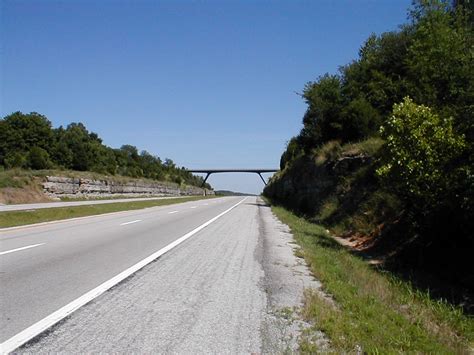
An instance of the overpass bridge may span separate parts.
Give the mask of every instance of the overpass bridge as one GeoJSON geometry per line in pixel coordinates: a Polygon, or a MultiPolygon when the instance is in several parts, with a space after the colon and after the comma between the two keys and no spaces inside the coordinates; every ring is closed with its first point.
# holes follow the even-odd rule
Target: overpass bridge
{"type": "Polygon", "coordinates": [[[278,169],[190,169],[189,172],[194,173],[201,173],[206,174],[206,176],[202,184],[202,188],[211,174],[220,173],[254,173],[259,175],[265,185],[267,185],[267,183],[261,174],[264,173],[270,173],[278,171],[278,169]]]}

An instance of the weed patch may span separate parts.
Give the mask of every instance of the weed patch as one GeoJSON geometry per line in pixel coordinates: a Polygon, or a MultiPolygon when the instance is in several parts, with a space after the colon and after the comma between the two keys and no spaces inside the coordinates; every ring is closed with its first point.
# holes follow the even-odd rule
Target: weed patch
{"type": "MultiPolygon", "coordinates": [[[[474,320],[459,309],[445,302],[432,300],[427,293],[415,290],[410,284],[401,280],[386,272],[375,269],[359,258],[350,253],[331,238],[323,227],[309,222],[280,207],[271,207],[279,219],[290,226],[296,240],[302,249],[302,254],[314,274],[322,283],[325,291],[334,298],[337,307],[330,305],[315,292],[305,293],[304,317],[313,324],[313,331],[320,330],[326,333],[330,339],[332,348],[338,352],[362,351],[367,352],[410,352],[439,353],[468,352],[472,348],[474,340],[474,320]]],[[[301,347],[302,351],[312,352],[311,342],[302,342],[301,347]]]]}

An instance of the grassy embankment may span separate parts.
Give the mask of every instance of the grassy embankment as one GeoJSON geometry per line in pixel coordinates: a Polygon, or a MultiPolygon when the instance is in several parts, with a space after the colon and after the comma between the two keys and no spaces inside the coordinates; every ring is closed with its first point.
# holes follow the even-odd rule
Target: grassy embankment
{"type": "Polygon", "coordinates": [[[334,141],[328,143],[306,155],[297,156],[280,172],[275,175],[263,193],[275,202],[304,217],[310,222],[321,225],[330,230],[331,234],[344,239],[355,250],[383,264],[384,268],[412,281],[420,288],[431,291],[432,296],[448,299],[451,303],[462,305],[468,313],[474,311],[472,303],[474,286],[471,269],[471,249],[469,243],[461,244],[452,237],[458,233],[455,226],[443,227],[443,220],[430,227],[425,221],[422,229],[402,197],[395,193],[391,186],[377,176],[376,171],[380,164],[381,157],[384,153],[383,141],[379,138],[371,138],[360,142],[342,145],[334,141]]]}
{"type": "Polygon", "coordinates": [[[214,198],[214,196],[194,196],[187,197],[157,200],[141,201],[114,203],[68,207],[49,208],[34,210],[0,212],[0,228],[10,227],[29,224],[80,217],[104,214],[106,213],[142,209],[152,207],[168,205],[204,199],[214,198]]]}
{"type": "Polygon", "coordinates": [[[334,298],[337,307],[330,305],[316,293],[309,290],[305,293],[303,316],[314,325],[306,334],[301,344],[302,352],[318,352],[311,342],[311,330],[321,330],[330,338],[332,350],[336,352],[354,352],[361,349],[365,352],[374,353],[420,352],[425,353],[468,353],[474,351],[474,319],[463,314],[462,310],[444,302],[431,300],[429,294],[414,290],[409,284],[371,266],[345,249],[332,239],[323,227],[298,216],[281,207],[271,207],[279,219],[290,226],[297,242],[302,247],[301,253],[314,274],[322,283],[325,291],[334,298]]]}
{"type": "MultiPolygon", "coordinates": [[[[21,203],[44,202],[52,201],[47,198],[43,192],[41,184],[46,176],[59,176],[75,178],[81,178],[97,180],[112,180],[118,183],[126,183],[139,180],[145,182],[156,183],[157,181],[143,178],[137,179],[118,175],[110,176],[92,172],[86,172],[63,170],[37,170],[12,169],[8,170],[0,171],[0,203],[13,204],[21,203]]],[[[74,198],[65,197],[60,200],[69,201],[104,199],[100,197],[74,198]]],[[[159,181],[160,184],[177,187],[178,184],[166,181],[159,181]]],[[[105,199],[124,198],[129,197],[121,195],[114,197],[108,197],[105,199]]],[[[132,196],[136,198],[141,196],[132,196]]]]}

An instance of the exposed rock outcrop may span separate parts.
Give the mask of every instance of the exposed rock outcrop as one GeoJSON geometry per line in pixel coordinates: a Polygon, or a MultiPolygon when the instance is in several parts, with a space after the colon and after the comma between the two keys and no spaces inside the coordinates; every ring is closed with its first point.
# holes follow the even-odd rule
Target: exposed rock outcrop
{"type": "MultiPolygon", "coordinates": [[[[86,197],[102,197],[125,196],[141,196],[145,195],[154,196],[180,196],[203,195],[204,189],[193,186],[187,186],[183,187],[173,183],[151,182],[139,180],[124,182],[109,180],[98,180],[82,178],[75,178],[56,176],[47,176],[43,185],[44,193],[53,198],[62,197],[69,197],[73,198],[86,197]]],[[[214,194],[214,191],[206,190],[206,195],[214,194]]]]}
{"type": "Polygon", "coordinates": [[[321,164],[316,164],[313,158],[303,157],[296,159],[291,166],[274,176],[264,190],[264,195],[292,209],[298,210],[304,213],[311,213],[315,211],[323,200],[332,194],[343,195],[344,191],[335,191],[341,187],[338,184],[340,179],[348,176],[364,166],[370,165],[373,161],[372,157],[362,154],[343,154],[337,158],[328,160],[321,164]]]}

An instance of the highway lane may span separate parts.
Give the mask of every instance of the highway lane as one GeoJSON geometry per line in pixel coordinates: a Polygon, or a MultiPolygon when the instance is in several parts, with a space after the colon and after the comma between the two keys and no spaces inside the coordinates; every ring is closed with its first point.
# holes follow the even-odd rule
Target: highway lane
{"type": "Polygon", "coordinates": [[[112,199],[104,200],[95,200],[73,201],[63,201],[40,203],[19,204],[7,205],[0,204],[0,212],[14,211],[31,210],[49,208],[66,207],[70,207],[88,205],[104,204],[111,203],[119,203],[139,201],[154,200],[165,199],[182,198],[187,196],[167,196],[165,197],[155,197],[133,198],[112,199]]]}
{"type": "Polygon", "coordinates": [[[228,209],[243,199],[242,197],[227,197],[208,200],[203,200],[92,217],[37,226],[24,227],[8,230],[0,230],[0,325],[0,342],[4,341],[126,269],[228,209]]]}

